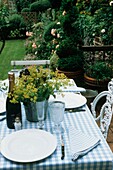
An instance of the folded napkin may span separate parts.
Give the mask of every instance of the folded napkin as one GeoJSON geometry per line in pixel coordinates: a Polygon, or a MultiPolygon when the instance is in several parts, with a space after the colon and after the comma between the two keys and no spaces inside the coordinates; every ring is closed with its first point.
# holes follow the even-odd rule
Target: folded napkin
{"type": "MultiPolygon", "coordinates": [[[[87,90],[85,88],[81,87],[77,87],[77,86],[74,81],[73,79],[70,79],[69,83],[66,87],[62,86],[60,88],[61,91],[64,92],[77,92],[75,93],[80,92],[84,92],[87,90]]],[[[54,92],[57,92],[57,90],[54,90],[54,92]]]]}
{"type": "Polygon", "coordinates": [[[72,156],[72,160],[74,161],[80,157],[86,154],[93,149],[100,143],[100,139],[93,136],[87,135],[89,134],[84,134],[84,133],[72,127],[70,127],[69,130],[69,138],[71,150],[72,156]]]}
{"type": "Polygon", "coordinates": [[[86,89],[82,87],[78,87],[73,85],[74,86],[69,86],[65,88],[63,87],[60,88],[61,91],[66,92],[85,92],[86,90],[86,89]]]}

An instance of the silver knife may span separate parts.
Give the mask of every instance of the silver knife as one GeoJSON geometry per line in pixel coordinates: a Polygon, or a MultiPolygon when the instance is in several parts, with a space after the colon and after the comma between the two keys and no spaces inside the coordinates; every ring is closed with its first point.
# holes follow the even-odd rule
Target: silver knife
{"type": "Polygon", "coordinates": [[[65,148],[64,144],[63,135],[61,133],[61,159],[63,160],[65,156],[65,148]]]}
{"type": "Polygon", "coordinates": [[[85,108],[74,108],[72,109],[66,109],[64,110],[71,113],[72,112],[77,112],[86,111],[85,108]]]}

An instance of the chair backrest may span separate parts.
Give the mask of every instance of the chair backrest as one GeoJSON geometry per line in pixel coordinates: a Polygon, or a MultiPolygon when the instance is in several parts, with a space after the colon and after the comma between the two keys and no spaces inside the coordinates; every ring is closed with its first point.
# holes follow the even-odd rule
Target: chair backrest
{"type": "Polygon", "coordinates": [[[18,77],[20,73],[21,69],[17,69],[16,66],[21,66],[25,68],[27,66],[35,65],[38,66],[45,65],[46,68],[49,68],[50,62],[50,60],[14,60],[12,61],[11,62],[11,66],[13,66],[13,69],[11,69],[12,73],[13,71],[15,75],[15,77],[18,77]]]}
{"type": "Polygon", "coordinates": [[[11,65],[15,67],[16,66],[20,66],[18,65],[23,66],[36,65],[49,65],[50,64],[50,60],[13,60],[15,61],[11,61],[11,65]]]}
{"type": "Polygon", "coordinates": [[[104,91],[98,94],[91,104],[91,110],[95,120],[98,121],[99,121],[99,123],[100,129],[103,134],[106,140],[107,138],[108,132],[112,117],[113,111],[113,79],[111,79],[111,80],[108,84],[108,91],[104,91]],[[101,100],[104,96],[105,98],[105,102],[106,103],[102,104],[100,111],[100,112],[97,116],[96,107],[98,103],[100,99],[101,100]]]}

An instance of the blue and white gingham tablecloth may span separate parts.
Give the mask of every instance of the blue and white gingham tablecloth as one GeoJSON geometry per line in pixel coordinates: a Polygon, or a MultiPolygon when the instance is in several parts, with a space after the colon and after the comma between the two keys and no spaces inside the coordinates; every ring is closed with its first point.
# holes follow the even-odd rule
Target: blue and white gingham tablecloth
{"type": "MultiPolygon", "coordinates": [[[[87,106],[86,107],[86,111],[84,112],[78,112],[72,113],[66,112],[62,124],[65,129],[64,137],[65,147],[66,152],[65,153],[65,159],[61,161],[61,151],[60,140],[60,136],[57,136],[58,144],[56,151],[50,156],[49,157],[39,161],[32,163],[17,163],[9,160],[3,157],[1,153],[0,154],[0,170],[67,170],[96,170],[112,170],[113,155],[107,143],[103,137],[100,131],[87,106]],[[81,131],[90,135],[94,135],[96,137],[100,137],[101,139],[101,143],[94,149],[84,156],[78,159],[77,161],[73,162],[71,159],[71,154],[68,135],[68,130],[70,125],[76,128],[81,131]]],[[[6,121],[2,121],[4,122],[0,122],[0,140],[8,134],[13,132],[15,130],[12,130],[8,129],[6,125],[6,121]]],[[[23,118],[23,129],[32,128],[38,128],[37,123],[32,123],[27,121],[25,117],[25,112],[23,107],[22,106],[23,118]]],[[[48,131],[50,131],[50,130],[53,125],[53,124],[50,119],[49,114],[47,118],[45,121],[44,129],[48,131]]],[[[23,152],[25,152],[24,149],[23,152]]]]}

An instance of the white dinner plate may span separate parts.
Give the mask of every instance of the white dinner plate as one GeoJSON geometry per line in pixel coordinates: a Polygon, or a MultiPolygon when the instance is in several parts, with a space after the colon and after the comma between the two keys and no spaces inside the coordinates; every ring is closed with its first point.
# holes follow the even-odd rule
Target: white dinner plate
{"type": "Polygon", "coordinates": [[[56,97],[55,99],[52,95],[51,97],[50,95],[49,102],[55,101],[53,100],[57,101],[61,101],[65,103],[65,108],[68,109],[80,107],[84,105],[84,103],[85,105],[87,101],[85,97],[79,94],[78,94],[71,92],[63,92],[59,93],[55,93],[56,97]]]}
{"type": "Polygon", "coordinates": [[[55,150],[57,145],[57,141],[55,136],[54,136],[50,133],[43,130],[35,129],[26,129],[18,131],[12,133],[8,135],[2,140],[1,145],[1,152],[3,155],[5,157],[10,160],[17,162],[24,162],[24,163],[28,162],[32,162],[40,160],[45,158],[51,155],[55,150]]]}
{"type": "Polygon", "coordinates": [[[4,97],[0,97],[0,113],[2,113],[6,111],[6,99],[4,97]]]}

